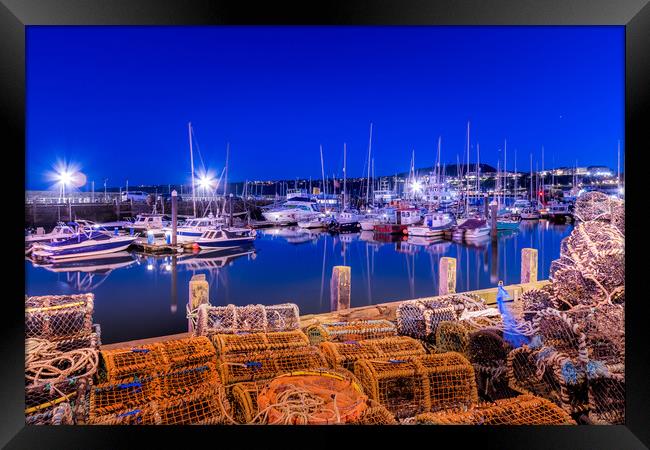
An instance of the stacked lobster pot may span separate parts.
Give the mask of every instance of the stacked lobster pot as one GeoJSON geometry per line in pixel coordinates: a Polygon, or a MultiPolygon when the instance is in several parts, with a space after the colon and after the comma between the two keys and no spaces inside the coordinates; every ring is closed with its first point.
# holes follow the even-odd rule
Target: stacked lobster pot
{"type": "Polygon", "coordinates": [[[582,423],[622,424],[625,418],[624,320],[625,290],[625,265],[624,204],[601,193],[587,193],[577,200],[574,213],[580,222],[568,237],[563,240],[559,259],[551,264],[549,287],[525,293],[522,298],[524,319],[532,325],[535,336],[530,343],[512,351],[507,357],[511,388],[523,393],[531,393],[551,400],[582,423]]]}
{"type": "Polygon", "coordinates": [[[469,313],[488,309],[483,298],[472,294],[453,294],[427,299],[420,299],[402,302],[398,307],[396,312],[397,326],[399,334],[422,340],[429,344],[435,345],[437,328],[442,322],[458,320],[469,313]]]}
{"type": "Polygon", "coordinates": [[[90,395],[90,424],[162,424],[166,425],[183,424],[214,424],[227,423],[230,412],[230,407],[216,369],[216,352],[210,340],[205,337],[192,337],[151,344],[102,351],[99,377],[102,382],[92,388],[90,395]]]}
{"type": "Polygon", "coordinates": [[[25,411],[27,424],[63,424],[84,423],[87,417],[88,407],[88,393],[98,366],[98,348],[100,344],[100,327],[93,324],[94,299],[93,294],[58,296],[41,296],[25,297],[25,308],[26,357],[25,362],[25,411]]]}
{"type": "Polygon", "coordinates": [[[305,331],[310,341],[313,345],[317,345],[325,341],[330,341],[341,342],[383,338],[397,336],[397,328],[394,323],[387,320],[358,320],[346,322],[318,323],[307,327],[305,331]]]}
{"type": "Polygon", "coordinates": [[[575,421],[562,409],[552,402],[548,400],[530,395],[520,395],[515,397],[502,399],[492,402],[480,403],[469,408],[454,408],[433,412],[419,414],[404,423],[417,424],[442,425],[575,425],[575,421]]]}

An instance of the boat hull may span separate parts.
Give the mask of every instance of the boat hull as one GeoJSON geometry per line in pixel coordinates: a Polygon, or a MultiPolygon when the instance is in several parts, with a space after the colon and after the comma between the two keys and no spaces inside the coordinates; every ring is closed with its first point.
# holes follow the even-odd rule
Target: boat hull
{"type": "Polygon", "coordinates": [[[408,225],[388,224],[379,224],[374,226],[374,232],[384,234],[403,234],[405,229],[407,229],[408,225]]]}
{"type": "Polygon", "coordinates": [[[442,236],[445,230],[443,229],[436,230],[428,227],[409,227],[403,232],[410,236],[427,237],[435,237],[442,236]]]}
{"type": "Polygon", "coordinates": [[[41,248],[33,249],[32,256],[38,259],[43,259],[60,260],[64,259],[94,256],[117,252],[125,250],[135,241],[135,238],[126,240],[81,246],[64,249],[55,249],[41,248]]]}
{"type": "Polygon", "coordinates": [[[227,249],[239,247],[249,244],[255,240],[255,237],[245,237],[247,238],[231,239],[227,239],[208,241],[197,241],[196,244],[202,249],[227,249]]]}

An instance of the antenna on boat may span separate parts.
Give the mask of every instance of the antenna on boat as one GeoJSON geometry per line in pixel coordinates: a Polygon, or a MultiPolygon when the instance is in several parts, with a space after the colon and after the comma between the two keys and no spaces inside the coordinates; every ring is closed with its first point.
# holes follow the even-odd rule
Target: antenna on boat
{"type": "Polygon", "coordinates": [[[195,218],[196,216],[196,202],[195,191],[194,168],[193,156],[192,139],[192,131],[191,122],[188,122],[188,129],[189,141],[190,151],[191,173],[192,192],[193,208],[193,212],[195,218]]]}

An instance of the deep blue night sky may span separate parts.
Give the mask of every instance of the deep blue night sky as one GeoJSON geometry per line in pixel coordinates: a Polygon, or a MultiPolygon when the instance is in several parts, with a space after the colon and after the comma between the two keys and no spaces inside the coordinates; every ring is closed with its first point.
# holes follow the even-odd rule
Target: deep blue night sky
{"type": "MultiPolygon", "coordinates": [[[[27,34],[27,189],[43,189],[50,186],[44,175],[59,158],[77,162],[97,190],[107,177],[109,186],[147,184],[189,182],[190,172],[187,122],[192,121],[204,164],[219,174],[224,166],[226,142],[231,141],[230,180],[320,177],[319,144],[323,144],[326,173],[342,175],[344,141],[348,146],[348,176],[363,176],[367,156],[369,123],[374,122],[373,147],[376,176],[408,170],[413,148],[417,167],[434,164],[437,137],[441,134],[443,161],[454,164],[465,153],[466,123],[470,120],[472,149],[479,141],[482,162],[496,166],[504,138],[508,140],[508,168],[513,169],[515,148],[519,170],[529,169],[529,152],[541,164],[541,146],[545,146],[545,166],[578,165],[604,164],[616,169],[617,139],[624,150],[624,27],[199,27],[29,27],[27,34]]],[[[195,165],[200,168],[201,159],[195,152],[195,165]]]]}

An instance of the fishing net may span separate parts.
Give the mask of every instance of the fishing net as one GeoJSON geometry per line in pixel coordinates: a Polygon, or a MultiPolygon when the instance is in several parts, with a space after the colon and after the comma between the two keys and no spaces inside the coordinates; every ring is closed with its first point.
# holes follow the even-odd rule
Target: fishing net
{"type": "Polygon", "coordinates": [[[322,342],[320,348],[330,366],[335,368],[339,367],[351,370],[355,362],[363,359],[393,358],[422,355],[426,354],[426,351],[420,342],[412,338],[405,336],[396,336],[380,339],[373,339],[356,341],[336,342],[322,342]]]}
{"type": "Polygon", "coordinates": [[[601,372],[589,378],[589,390],[588,394],[589,404],[589,417],[593,423],[602,424],[625,424],[625,379],[623,374],[617,374],[609,373],[602,369],[601,372]]]}
{"type": "Polygon", "coordinates": [[[233,412],[233,416],[236,422],[240,424],[246,424],[251,423],[259,411],[257,403],[257,398],[262,388],[266,385],[267,381],[249,382],[244,382],[233,385],[230,391],[230,395],[233,412]]]}
{"type": "Polygon", "coordinates": [[[38,296],[25,298],[25,332],[26,338],[36,338],[54,340],[69,339],[94,333],[92,319],[94,300],[93,294],[80,294],[78,295],[54,296],[38,296]]]}
{"type": "Polygon", "coordinates": [[[560,258],[552,262],[550,269],[550,277],[553,289],[553,294],[557,302],[561,303],[560,308],[567,309],[580,304],[597,304],[605,302],[611,303],[612,297],[625,282],[625,237],[614,225],[605,222],[591,221],[582,223],[575,227],[571,234],[562,241],[560,258]]]}
{"type": "Polygon", "coordinates": [[[612,201],[610,196],[601,192],[594,191],[581,194],[576,200],[574,207],[574,215],[578,220],[586,222],[587,221],[600,220],[607,221],[611,220],[612,207],[618,202],[612,201]]]}
{"type": "Polygon", "coordinates": [[[241,382],[263,380],[267,380],[283,374],[299,370],[304,370],[328,367],[327,361],[321,352],[316,347],[300,347],[276,350],[263,350],[231,355],[221,358],[218,364],[218,368],[222,383],[226,386],[241,382]]]}
{"type": "Polygon", "coordinates": [[[165,363],[165,370],[172,370],[190,365],[199,365],[216,361],[216,352],[214,347],[208,338],[203,336],[171,340],[160,343],[160,348],[163,359],[165,363]]]}
{"type": "Polygon", "coordinates": [[[300,330],[293,331],[266,333],[236,334],[215,334],[211,338],[219,358],[223,357],[227,357],[231,355],[257,351],[287,349],[292,348],[305,347],[309,346],[309,341],[306,335],[300,330]]]}
{"type": "Polygon", "coordinates": [[[260,332],[291,331],[299,328],[299,311],[297,305],[289,303],[269,306],[257,305],[237,306],[233,305],[221,306],[213,306],[206,304],[199,306],[196,334],[205,336],[217,333],[260,332]]]}
{"type": "Polygon", "coordinates": [[[507,356],[513,347],[502,337],[502,333],[496,329],[483,329],[470,334],[467,352],[468,358],[475,370],[476,380],[479,396],[488,401],[493,401],[504,398],[512,397],[515,393],[508,387],[507,356]]]}
{"type": "Polygon", "coordinates": [[[538,311],[550,308],[556,308],[553,298],[553,293],[551,285],[547,285],[540,289],[532,289],[523,293],[520,299],[522,314],[522,319],[528,322],[532,322],[533,318],[537,313],[538,311]]]}
{"type": "Polygon", "coordinates": [[[367,398],[358,382],[350,375],[341,371],[326,370],[316,371],[298,371],[276,377],[265,386],[259,394],[257,400],[261,422],[269,424],[341,424],[354,422],[360,419],[364,411],[368,408],[367,398]]]}
{"type": "Polygon", "coordinates": [[[440,353],[449,352],[449,351],[464,354],[466,353],[469,340],[469,333],[467,327],[460,321],[443,321],[438,326],[436,332],[436,351],[440,353]]]}
{"type": "Polygon", "coordinates": [[[148,376],[152,376],[165,370],[165,358],[160,344],[148,344],[131,347],[108,350],[101,350],[101,375],[100,379],[104,381],[114,382],[137,378],[143,378],[148,376]]]}
{"type": "Polygon", "coordinates": [[[217,424],[231,423],[229,416],[230,406],[221,385],[197,390],[185,396],[155,401],[143,405],[139,407],[130,408],[101,416],[93,417],[88,423],[99,425],[158,425],[217,424]]]}
{"type": "Polygon", "coordinates": [[[182,368],[171,372],[167,372],[159,375],[159,390],[160,396],[164,398],[180,396],[195,391],[218,385],[220,381],[215,362],[209,362],[204,364],[182,368]]]}
{"type": "Polygon", "coordinates": [[[625,207],[623,202],[616,204],[612,206],[611,215],[611,224],[615,226],[624,236],[625,234],[625,207]]]}
{"type": "Polygon", "coordinates": [[[26,340],[25,369],[25,416],[40,414],[30,419],[26,419],[28,423],[42,423],[50,413],[53,417],[55,409],[63,403],[69,403],[73,411],[75,418],[82,422],[85,418],[87,409],[87,391],[91,385],[98,366],[98,351],[94,348],[79,348],[68,351],[59,350],[59,344],[44,339],[30,338],[26,340]]]}
{"type": "Polygon", "coordinates": [[[354,372],[368,396],[386,408],[398,418],[410,417],[419,413],[458,406],[468,406],[478,401],[473,368],[466,358],[456,352],[445,353],[400,359],[360,360],[355,363],[354,372]]]}
{"type": "Polygon", "coordinates": [[[397,335],[397,329],[394,323],[387,320],[360,320],[356,321],[346,322],[325,323],[313,325],[307,328],[306,332],[312,345],[317,345],[324,341],[335,341],[340,342],[354,340],[359,340],[383,338],[397,335]]]}
{"type": "Polygon", "coordinates": [[[92,423],[101,418],[108,415],[118,416],[125,411],[134,409],[145,405],[160,397],[160,381],[159,377],[150,376],[141,378],[136,381],[117,383],[107,382],[93,387],[90,392],[90,401],[89,422],[92,423]]]}
{"type": "Polygon", "coordinates": [[[454,294],[450,295],[401,302],[396,311],[397,325],[399,334],[425,340],[435,338],[435,332],[438,324],[443,321],[458,319],[464,311],[477,311],[486,309],[485,302],[481,297],[471,294],[454,294]]]}
{"type": "Polygon", "coordinates": [[[99,350],[99,346],[101,345],[101,332],[98,324],[93,324],[93,332],[89,334],[67,339],[48,340],[56,346],[56,350],[64,352],[85,348],[89,348],[99,350]]]}
{"type": "Polygon", "coordinates": [[[357,421],[352,423],[356,425],[397,425],[399,424],[391,412],[379,403],[369,399],[368,402],[368,407],[357,421]]]}
{"type": "Polygon", "coordinates": [[[575,421],[563,410],[548,400],[530,395],[521,395],[513,398],[501,399],[491,403],[483,403],[466,410],[458,409],[453,409],[429,413],[424,413],[416,416],[414,422],[418,424],[445,425],[575,425],[575,421]]]}
{"type": "Polygon", "coordinates": [[[68,403],[62,403],[43,412],[39,412],[26,416],[26,425],[74,425],[73,411],[71,405],[68,403]]]}
{"type": "Polygon", "coordinates": [[[538,312],[533,321],[537,334],[529,346],[525,345],[512,351],[508,356],[508,374],[510,387],[518,392],[534,394],[550,400],[563,408],[567,413],[576,415],[584,414],[588,408],[588,391],[587,374],[588,352],[585,335],[567,313],[551,309],[538,312]]]}

